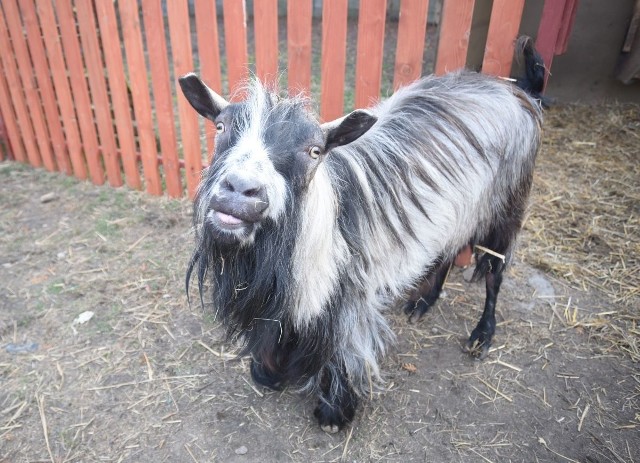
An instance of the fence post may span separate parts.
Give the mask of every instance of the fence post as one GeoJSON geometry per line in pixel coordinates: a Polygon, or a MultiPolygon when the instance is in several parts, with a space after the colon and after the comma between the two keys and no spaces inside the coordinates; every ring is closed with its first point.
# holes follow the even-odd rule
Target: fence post
{"type": "Polygon", "coordinates": [[[57,99],[49,73],[50,64],[47,59],[43,42],[43,38],[37,16],[35,5],[29,1],[24,1],[19,4],[26,32],[28,49],[31,56],[32,67],[39,92],[46,124],[50,138],[54,159],[57,169],[70,176],[73,172],[63,131],[62,122],[58,110],[57,99]]]}
{"type": "MultiPolygon", "coordinates": [[[[17,63],[17,84],[9,86],[19,93],[21,88],[25,95],[21,103],[24,107],[24,112],[18,123],[26,131],[24,138],[26,145],[29,137],[33,138],[28,149],[29,161],[33,166],[39,167],[44,165],[47,170],[54,171],[56,167],[48,136],[45,120],[40,103],[39,94],[33,78],[33,70],[31,64],[29,52],[26,45],[20,15],[15,0],[3,2],[6,24],[6,32],[0,40],[9,42],[13,44],[13,49],[7,59],[16,61],[12,63],[5,62],[5,73],[11,68],[15,69],[17,63]]],[[[17,98],[21,98],[22,94],[18,93],[17,98]]]]}
{"type": "Polygon", "coordinates": [[[161,157],[167,193],[172,197],[180,197],[183,193],[180,165],[177,150],[176,126],[174,117],[173,98],[169,73],[169,59],[168,55],[161,1],[157,0],[145,0],[142,4],[145,29],[151,74],[153,96],[155,104],[157,124],[161,149],[161,157]]]}
{"type": "Polygon", "coordinates": [[[3,146],[0,149],[0,161],[7,159],[14,159],[9,141],[3,119],[2,114],[0,114],[0,142],[3,146]]]}
{"type": "Polygon", "coordinates": [[[475,0],[444,0],[442,11],[442,19],[440,25],[440,33],[435,69],[435,74],[440,75],[465,67],[466,62],[471,26],[473,12],[475,0]]]}
{"type": "Polygon", "coordinates": [[[482,72],[488,74],[496,76],[509,77],[515,50],[515,41],[517,37],[524,6],[524,0],[494,0],[489,27],[482,68],[482,72]]]}
{"type": "Polygon", "coordinates": [[[423,51],[424,51],[428,12],[429,4],[428,0],[405,0],[400,4],[400,9],[398,25],[398,33],[394,79],[393,86],[395,90],[419,78],[422,72],[423,51]]]}
{"type": "Polygon", "coordinates": [[[225,34],[225,44],[227,59],[227,72],[229,87],[228,91],[233,101],[243,100],[244,94],[242,87],[248,76],[248,69],[247,64],[248,60],[247,41],[246,10],[245,1],[231,0],[223,0],[223,15],[225,34]]]}
{"type": "Polygon", "coordinates": [[[147,192],[156,195],[161,195],[163,191],[158,165],[158,155],[152,117],[151,100],[149,89],[149,78],[146,66],[142,41],[139,11],[134,2],[120,1],[119,10],[127,64],[134,116],[136,121],[143,171],[147,192]]]}
{"type": "Polygon", "coordinates": [[[278,37],[278,5],[277,0],[260,0],[254,2],[255,51],[256,57],[256,76],[263,82],[276,87],[278,82],[278,56],[279,52],[278,37]]]}
{"type": "Polygon", "coordinates": [[[290,94],[296,94],[302,91],[307,93],[310,91],[311,75],[311,48],[312,4],[311,0],[288,1],[287,20],[288,56],[288,87],[290,94]]]}
{"type": "MultiPolygon", "coordinates": [[[[193,198],[200,180],[202,168],[202,156],[200,140],[200,134],[197,116],[185,98],[176,89],[178,111],[181,133],[181,137],[188,195],[193,198]]],[[[194,70],[192,52],[189,15],[187,2],[171,1],[167,3],[168,9],[168,20],[174,70],[175,79],[194,70]]]]}
{"type": "MultiPolygon", "coordinates": [[[[24,144],[24,155],[21,161],[27,162],[37,167],[42,165],[36,143],[33,129],[29,115],[28,108],[22,91],[22,87],[16,66],[13,49],[12,49],[6,25],[6,19],[4,15],[0,14],[0,61],[2,62],[3,76],[6,80],[7,93],[10,97],[15,111],[16,130],[24,144]]],[[[9,100],[2,99],[7,105],[9,100]]],[[[16,150],[16,154],[20,153],[16,150]]]]}
{"type": "Polygon", "coordinates": [[[20,162],[26,162],[27,156],[24,151],[20,137],[20,132],[14,110],[11,104],[11,99],[8,85],[5,74],[3,71],[2,61],[0,59],[0,122],[8,159],[16,160],[20,162]],[[5,125],[5,119],[7,122],[5,125]]]}
{"type": "Polygon", "coordinates": [[[344,108],[344,96],[346,61],[347,26],[348,14],[348,0],[325,0],[323,3],[322,24],[321,103],[321,118],[325,121],[336,119],[343,115],[344,108]]]}
{"type": "Polygon", "coordinates": [[[64,130],[65,138],[74,176],[82,180],[86,180],[88,176],[86,163],[83,151],[84,144],[81,138],[78,119],[82,116],[78,113],[77,117],[75,112],[80,103],[74,99],[67,75],[68,69],[65,60],[70,64],[69,56],[65,56],[53,6],[51,2],[41,1],[36,4],[36,15],[39,21],[43,36],[47,38],[44,43],[56,97],[64,130]]]}
{"type": "Polygon", "coordinates": [[[385,22],[386,18],[386,0],[372,0],[368,2],[361,2],[358,23],[357,52],[356,66],[355,103],[356,108],[366,108],[379,99],[381,85],[385,22]]]}

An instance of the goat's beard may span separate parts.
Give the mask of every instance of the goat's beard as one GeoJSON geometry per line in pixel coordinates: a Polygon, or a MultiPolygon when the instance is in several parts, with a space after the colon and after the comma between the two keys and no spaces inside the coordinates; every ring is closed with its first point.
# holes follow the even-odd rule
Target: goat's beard
{"type": "Polygon", "coordinates": [[[277,224],[269,219],[251,232],[251,240],[240,241],[235,236],[216,229],[215,225],[207,222],[196,228],[196,247],[187,266],[186,281],[187,297],[192,275],[196,275],[201,305],[205,306],[205,291],[211,295],[216,318],[225,325],[231,339],[239,335],[245,342],[248,351],[274,337],[273,342],[277,343],[286,320],[290,317],[288,313],[292,281],[290,270],[295,237],[295,226],[284,226],[288,222],[277,224]],[[256,323],[256,320],[275,320],[270,323],[256,323]]]}

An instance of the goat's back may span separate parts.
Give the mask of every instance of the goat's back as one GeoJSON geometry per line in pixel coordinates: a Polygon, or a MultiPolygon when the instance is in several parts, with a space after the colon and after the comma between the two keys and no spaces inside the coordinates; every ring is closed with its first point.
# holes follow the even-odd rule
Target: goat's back
{"type": "Polygon", "coordinates": [[[463,72],[440,77],[426,77],[402,89],[371,110],[379,118],[375,126],[354,143],[337,149],[328,156],[326,166],[342,207],[342,236],[357,237],[350,245],[359,246],[357,253],[381,287],[401,292],[439,258],[450,257],[471,240],[488,232],[490,225],[512,208],[522,210],[530,188],[534,164],[540,141],[541,112],[537,103],[516,87],[505,81],[475,73],[463,72]],[[360,218],[357,224],[348,216],[360,218]]]}

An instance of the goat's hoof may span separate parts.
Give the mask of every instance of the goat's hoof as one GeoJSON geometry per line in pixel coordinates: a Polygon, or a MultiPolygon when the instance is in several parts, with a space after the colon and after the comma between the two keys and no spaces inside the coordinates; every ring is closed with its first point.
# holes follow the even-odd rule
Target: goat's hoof
{"type": "Polygon", "coordinates": [[[432,304],[429,304],[422,298],[416,301],[406,301],[404,308],[404,312],[409,316],[408,321],[411,324],[415,324],[420,321],[430,308],[432,304]]]}
{"type": "Polygon", "coordinates": [[[318,421],[320,426],[323,431],[332,434],[339,432],[347,424],[352,420],[355,413],[355,408],[349,407],[344,410],[340,410],[338,407],[329,405],[324,401],[320,400],[314,411],[314,415],[318,421]]]}
{"type": "Polygon", "coordinates": [[[339,432],[340,428],[336,425],[325,425],[320,428],[325,432],[329,434],[334,434],[338,432],[339,432]]]}
{"type": "Polygon", "coordinates": [[[490,342],[482,341],[478,339],[473,339],[473,335],[464,345],[463,350],[468,353],[473,357],[482,360],[488,356],[490,346],[490,342]]]}
{"type": "Polygon", "coordinates": [[[257,384],[275,391],[280,391],[284,389],[284,385],[281,377],[278,375],[268,371],[264,366],[252,359],[251,364],[250,370],[253,381],[257,384]]]}

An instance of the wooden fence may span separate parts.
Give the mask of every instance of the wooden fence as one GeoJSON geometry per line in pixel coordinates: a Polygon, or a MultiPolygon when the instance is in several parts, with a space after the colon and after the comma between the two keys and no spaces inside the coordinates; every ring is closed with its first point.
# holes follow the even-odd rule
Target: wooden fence
{"type": "MultiPolygon", "coordinates": [[[[349,38],[348,0],[323,0],[321,24],[312,25],[312,0],[289,0],[285,11],[278,11],[278,0],[255,0],[250,22],[244,0],[223,0],[221,9],[215,0],[2,0],[0,9],[0,156],[88,180],[97,184],[126,185],[158,195],[166,191],[172,198],[194,193],[212,147],[214,128],[202,124],[184,98],[176,93],[176,77],[196,70],[214,90],[242,99],[241,86],[251,72],[266,81],[284,81],[291,92],[306,91],[319,97],[320,115],[326,120],[341,116],[350,106],[366,107],[381,96],[384,58],[387,0],[360,0],[354,81],[346,82],[349,38]],[[353,103],[345,103],[345,96],[354,87],[353,103]],[[314,28],[321,31],[319,40],[314,38],[314,28]]],[[[439,21],[435,64],[423,63],[428,29],[428,0],[401,0],[391,86],[397,88],[429,72],[443,73],[465,66],[475,0],[444,0],[439,21]]],[[[495,75],[508,75],[525,0],[494,0],[488,29],[482,70],[495,75]]],[[[546,0],[538,33],[538,44],[548,63],[566,41],[577,0],[546,0]]]]}

